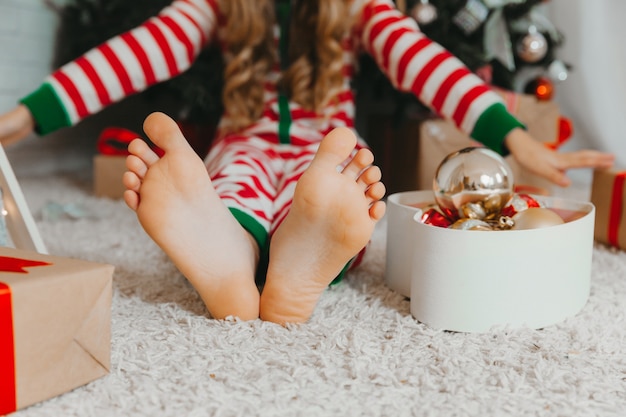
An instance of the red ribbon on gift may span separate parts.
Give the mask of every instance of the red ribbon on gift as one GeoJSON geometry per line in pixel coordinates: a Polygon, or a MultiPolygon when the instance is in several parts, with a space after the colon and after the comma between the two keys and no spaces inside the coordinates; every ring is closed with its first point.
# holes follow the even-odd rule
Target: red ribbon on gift
{"type": "Polygon", "coordinates": [[[626,178],[626,171],[616,173],[615,178],[613,183],[612,198],[610,206],[610,209],[608,225],[608,231],[607,235],[609,243],[614,246],[619,246],[618,239],[618,232],[621,221],[623,200],[624,196],[624,185],[626,178]]]}
{"type": "MultiPolygon", "coordinates": [[[[131,141],[140,137],[138,134],[128,129],[116,127],[110,127],[104,129],[98,137],[96,146],[99,153],[103,155],[114,156],[125,156],[129,154],[127,148],[131,141]]],[[[158,156],[163,156],[164,152],[154,144],[148,143],[158,156]]]]}
{"type": "Polygon", "coordinates": [[[0,282],[0,415],[8,414],[16,410],[17,406],[16,401],[15,372],[14,341],[13,334],[12,303],[12,298],[10,286],[0,282]]]}
{"type": "MultiPolygon", "coordinates": [[[[13,322],[13,318],[12,295],[10,286],[4,283],[0,282],[0,415],[7,414],[16,411],[17,407],[15,379],[15,356],[13,322]]],[[[0,272],[29,273],[24,268],[36,266],[40,266],[51,265],[47,262],[30,260],[4,256],[0,256],[0,272]]]]}
{"type": "Polygon", "coordinates": [[[41,261],[32,261],[34,260],[16,258],[12,257],[0,256],[0,272],[6,272],[25,273],[29,272],[23,268],[38,266],[43,266],[50,265],[49,263],[41,261]]]}

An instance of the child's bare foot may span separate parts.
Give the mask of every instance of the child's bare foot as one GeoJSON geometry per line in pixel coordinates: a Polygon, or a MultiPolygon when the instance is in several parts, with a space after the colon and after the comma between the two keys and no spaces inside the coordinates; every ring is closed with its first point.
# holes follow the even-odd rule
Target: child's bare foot
{"type": "Polygon", "coordinates": [[[124,198],[128,206],[135,211],[141,224],[150,237],[159,245],[198,292],[213,317],[222,318],[231,315],[247,320],[259,318],[259,293],[254,281],[254,276],[258,255],[258,248],[252,237],[242,228],[219,198],[212,185],[204,164],[189,145],[173,120],[161,113],[154,113],[146,118],[144,129],[149,138],[166,153],[161,159],[140,139],[131,142],[127,159],[128,171],[124,174],[123,181],[126,188],[124,198]]]}
{"type": "Polygon", "coordinates": [[[333,131],[323,140],[314,159],[297,184],[292,206],[288,215],[273,235],[270,247],[270,258],[267,279],[261,298],[261,319],[283,324],[306,322],[311,315],[322,293],[345,266],[369,241],[375,225],[384,215],[386,205],[380,200],[385,192],[385,186],[380,182],[381,174],[379,167],[373,166],[373,155],[369,150],[361,149],[340,173],[337,169],[350,155],[356,144],[356,138],[349,129],[341,128],[333,131]]]}

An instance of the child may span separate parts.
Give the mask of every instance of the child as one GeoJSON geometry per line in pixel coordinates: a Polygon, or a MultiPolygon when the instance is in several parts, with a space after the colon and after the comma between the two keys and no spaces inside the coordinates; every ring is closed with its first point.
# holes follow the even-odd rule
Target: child
{"type": "Polygon", "coordinates": [[[282,324],[307,321],[324,289],[347,269],[366,245],[376,223],[384,214],[382,176],[364,142],[354,134],[354,101],[350,87],[357,52],[369,52],[397,89],[413,92],[420,100],[489,147],[501,153],[511,152],[522,166],[561,185],[568,185],[565,170],[578,167],[609,167],[612,163],[612,155],[586,150],[563,154],[554,153],[528,135],[493,92],[448,52],[422,35],[414,21],[399,13],[390,0],[176,0],[162,12],[139,27],[110,40],[52,74],[43,85],[13,111],[0,118],[0,139],[4,144],[21,137],[36,128],[41,134],[72,124],[115,101],[185,71],[208,42],[218,42],[225,56],[224,112],[216,138],[204,164],[194,154],[171,119],[159,112],[149,116],[143,126],[148,137],[166,153],[160,159],[141,139],[130,143],[125,177],[125,202],[136,212],[143,227],[194,286],[215,319],[233,315],[245,320],[259,318],[282,324]],[[253,278],[260,263],[268,261],[265,285],[259,294],[253,278]]]}

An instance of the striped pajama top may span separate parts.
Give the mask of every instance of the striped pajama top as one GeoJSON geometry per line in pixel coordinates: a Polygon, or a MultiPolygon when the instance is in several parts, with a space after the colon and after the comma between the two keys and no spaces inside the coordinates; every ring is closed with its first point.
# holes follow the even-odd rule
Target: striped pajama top
{"type": "MultiPolygon", "coordinates": [[[[426,37],[414,21],[399,12],[391,0],[353,0],[349,9],[355,24],[344,40],[344,81],[342,90],[329,106],[319,112],[310,111],[291,101],[286,104],[290,126],[288,134],[291,143],[318,141],[333,128],[343,126],[354,128],[354,95],[350,88],[351,79],[357,69],[355,60],[362,51],[370,54],[395,88],[404,92],[410,92],[439,115],[455,123],[460,129],[499,153],[505,153],[503,142],[507,132],[523,125],[508,113],[500,97],[446,50],[426,37]]],[[[111,39],[50,74],[39,88],[21,100],[31,111],[40,134],[46,134],[59,128],[73,125],[88,116],[121,99],[144,90],[154,84],[177,76],[189,68],[205,46],[213,42],[220,43],[225,25],[217,0],[174,0],[171,5],[138,27],[111,39]]],[[[279,135],[280,120],[285,114],[284,102],[282,110],[276,85],[280,75],[280,65],[268,73],[265,85],[265,107],[261,119],[245,129],[245,133],[263,136],[279,135]]],[[[221,127],[229,124],[227,109],[220,122],[221,127]]],[[[274,28],[278,38],[279,29],[277,24],[274,28]]]]}

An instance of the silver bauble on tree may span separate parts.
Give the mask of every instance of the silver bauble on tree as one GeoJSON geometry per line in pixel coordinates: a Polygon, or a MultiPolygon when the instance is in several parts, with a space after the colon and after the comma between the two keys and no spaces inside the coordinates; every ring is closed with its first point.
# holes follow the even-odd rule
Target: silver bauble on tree
{"type": "Polygon", "coordinates": [[[534,26],[531,26],[527,34],[520,39],[517,44],[516,51],[518,57],[527,63],[535,63],[543,59],[546,55],[548,51],[548,42],[544,35],[538,31],[534,26]]]}

